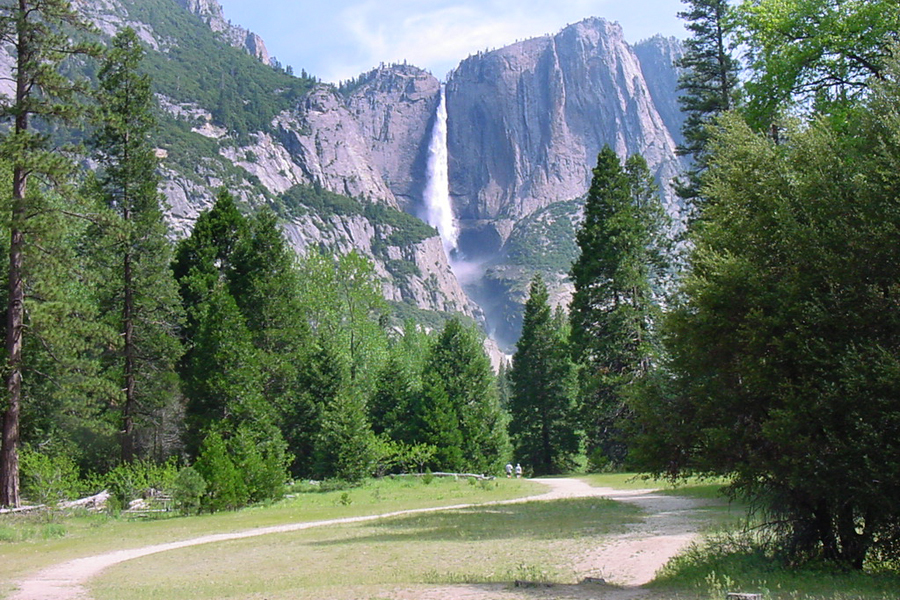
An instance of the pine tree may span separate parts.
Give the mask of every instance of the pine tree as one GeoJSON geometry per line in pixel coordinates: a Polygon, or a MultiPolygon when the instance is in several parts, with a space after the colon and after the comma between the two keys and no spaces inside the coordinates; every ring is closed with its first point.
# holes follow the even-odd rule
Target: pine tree
{"type": "Polygon", "coordinates": [[[110,222],[95,229],[90,235],[103,289],[101,293],[103,315],[121,335],[122,346],[108,358],[125,397],[115,405],[121,406],[121,459],[130,462],[136,451],[135,422],[139,417],[178,395],[174,369],[181,347],[176,336],[180,312],[180,300],[170,266],[171,256],[158,189],[157,160],[149,139],[155,124],[149,77],[137,73],[144,53],[134,31],[127,27],[114,38],[98,76],[100,89],[98,96],[100,125],[89,143],[100,168],[91,185],[103,208],[111,213],[110,222]]]}
{"type": "Polygon", "coordinates": [[[512,388],[509,409],[511,418],[510,431],[517,460],[532,465],[536,474],[564,473],[572,467],[572,460],[579,450],[575,401],[575,370],[570,358],[562,314],[557,318],[551,313],[548,291],[540,275],[536,275],[531,282],[529,297],[525,305],[522,334],[518,342],[510,373],[512,388]]]}
{"type": "Polygon", "coordinates": [[[509,442],[507,430],[508,416],[500,407],[495,378],[488,358],[484,351],[480,334],[474,327],[465,327],[457,317],[447,322],[434,343],[426,367],[426,373],[433,372],[437,374],[446,393],[453,413],[458,420],[458,427],[462,437],[462,452],[466,467],[476,472],[499,472],[509,455],[509,442]]]}
{"type": "Polygon", "coordinates": [[[679,90],[683,93],[678,99],[685,117],[682,129],[684,142],[678,149],[679,155],[691,157],[693,164],[686,174],[686,180],[679,185],[677,191],[681,199],[694,200],[699,194],[699,176],[706,170],[708,157],[709,128],[716,117],[735,108],[739,92],[739,62],[732,56],[735,28],[728,0],[682,0],[690,8],[677,14],[686,21],[686,27],[692,34],[685,42],[685,53],[676,65],[683,70],[679,80],[679,90]]]}
{"type": "Polygon", "coordinates": [[[22,352],[25,329],[25,296],[24,261],[31,248],[27,220],[47,209],[42,204],[48,188],[58,188],[70,176],[73,166],[71,161],[53,148],[49,138],[33,130],[32,120],[36,118],[51,124],[73,122],[81,113],[79,95],[85,91],[85,86],[62,75],[61,68],[65,61],[75,56],[96,53],[94,45],[71,42],[71,35],[86,33],[90,28],[79,19],[67,0],[20,0],[16,3],[7,2],[0,6],[0,41],[13,48],[14,96],[0,108],[0,116],[10,124],[0,144],[0,154],[11,164],[12,176],[10,184],[11,200],[7,217],[10,229],[6,341],[5,378],[8,399],[0,442],[0,506],[15,506],[19,504],[18,448],[22,392],[22,352]],[[47,186],[28,185],[33,177],[47,186]]]}
{"type": "Polygon", "coordinates": [[[588,450],[597,461],[623,462],[627,451],[620,425],[629,418],[624,393],[630,383],[647,373],[657,350],[655,327],[658,316],[660,295],[666,278],[669,250],[667,217],[644,159],[638,155],[630,157],[623,168],[615,153],[607,145],[600,152],[585,207],[583,223],[576,234],[580,255],[570,270],[575,289],[570,306],[571,335],[573,358],[580,366],[580,401],[588,450]]]}
{"type": "Polygon", "coordinates": [[[196,332],[191,341],[191,349],[181,367],[187,404],[185,413],[187,449],[193,454],[212,425],[216,425],[226,436],[243,423],[254,423],[264,429],[274,422],[274,411],[263,395],[263,374],[260,368],[258,354],[234,300],[224,287],[220,286],[214,290],[206,301],[195,308],[196,332]]]}

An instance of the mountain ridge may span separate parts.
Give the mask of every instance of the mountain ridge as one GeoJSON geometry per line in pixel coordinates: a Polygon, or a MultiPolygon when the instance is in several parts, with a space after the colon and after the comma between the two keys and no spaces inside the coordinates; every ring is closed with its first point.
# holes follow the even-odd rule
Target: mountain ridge
{"type": "MultiPolygon", "coordinates": [[[[411,65],[381,65],[342,87],[293,76],[270,58],[261,37],[227,21],[217,0],[76,0],[75,4],[107,37],[126,25],[134,28],[149,49],[148,67],[161,108],[162,190],[170,204],[169,219],[175,237],[187,235],[198,213],[211,206],[216,189],[226,185],[248,210],[261,205],[284,206],[293,190],[315,190],[352,197],[362,208],[370,204],[421,216],[428,145],[442,83],[429,72],[411,65]]],[[[498,286],[480,279],[491,269],[500,272],[509,253],[506,246],[520,221],[558,202],[569,202],[585,193],[599,148],[608,143],[622,155],[641,151],[665,188],[681,166],[674,150],[680,124],[674,88],[677,77],[672,61],[680,51],[677,40],[657,37],[634,46],[626,43],[619,25],[591,17],[557,32],[465,58],[447,79],[449,189],[462,232],[457,260],[473,261],[478,278],[465,284],[470,294],[498,286]]],[[[322,245],[343,252],[355,249],[370,258],[383,282],[384,297],[422,310],[464,314],[487,321],[487,330],[500,330],[508,348],[516,341],[515,318],[485,311],[468,297],[435,235],[398,235],[397,223],[385,226],[374,212],[357,209],[320,214],[309,208],[282,212],[283,228],[299,253],[322,245]]],[[[504,281],[501,313],[522,309],[523,293],[533,272],[519,264],[517,278],[504,281]]],[[[564,293],[565,275],[557,270],[549,277],[564,293]]],[[[0,53],[0,71],[9,64],[0,53]]]]}

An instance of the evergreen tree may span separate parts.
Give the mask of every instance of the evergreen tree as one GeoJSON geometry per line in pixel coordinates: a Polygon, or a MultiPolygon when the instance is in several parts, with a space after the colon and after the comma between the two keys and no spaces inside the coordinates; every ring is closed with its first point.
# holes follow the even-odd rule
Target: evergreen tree
{"type": "Polygon", "coordinates": [[[686,200],[696,199],[699,193],[699,176],[707,167],[710,128],[716,117],[735,108],[739,91],[739,62],[732,54],[735,38],[735,24],[728,0],[682,0],[689,8],[679,13],[691,35],[685,42],[685,53],[676,63],[683,70],[679,80],[679,89],[682,93],[678,99],[685,117],[682,129],[684,142],[678,149],[679,155],[691,157],[693,163],[677,189],[679,196],[686,200]]]}
{"type": "MultiPolygon", "coordinates": [[[[426,373],[433,372],[437,374],[449,400],[453,415],[458,419],[458,426],[462,439],[462,453],[466,468],[476,472],[498,472],[509,457],[508,416],[500,407],[495,378],[488,358],[484,351],[480,334],[474,327],[465,327],[457,317],[448,321],[433,344],[426,366],[426,373]]],[[[431,440],[424,440],[435,445],[431,440]]]]}
{"type": "MultiPolygon", "coordinates": [[[[219,286],[227,281],[236,247],[246,235],[247,221],[238,210],[233,197],[228,191],[223,189],[218,192],[215,204],[210,210],[199,215],[190,236],[177,245],[173,268],[186,314],[184,337],[188,340],[192,339],[196,331],[199,317],[198,309],[219,286]]],[[[188,345],[188,354],[192,351],[188,345]]]]}
{"type": "Polygon", "coordinates": [[[266,430],[275,420],[274,410],[263,396],[263,374],[260,368],[258,354],[234,300],[224,287],[220,286],[212,291],[208,299],[195,308],[196,332],[191,341],[191,349],[181,367],[187,404],[185,413],[186,427],[186,442],[189,453],[194,454],[211,426],[216,425],[226,436],[243,423],[253,423],[266,430]]]}
{"type": "Polygon", "coordinates": [[[411,443],[427,444],[435,448],[435,453],[426,463],[427,467],[437,471],[459,472],[465,469],[468,464],[464,457],[463,435],[460,428],[460,419],[445,389],[439,374],[428,370],[423,376],[422,391],[414,397],[411,409],[414,432],[411,443]]]}
{"type": "Polygon", "coordinates": [[[130,462],[136,451],[135,421],[178,395],[174,369],[181,347],[176,336],[180,307],[180,300],[170,267],[171,255],[158,188],[157,161],[149,138],[155,123],[152,113],[153,103],[149,78],[137,72],[144,53],[133,29],[127,28],[115,36],[99,73],[99,126],[90,143],[99,167],[91,187],[104,208],[112,213],[110,222],[90,232],[100,282],[103,317],[111,322],[121,337],[121,346],[108,356],[109,367],[119,381],[123,397],[113,403],[121,408],[121,459],[130,462]]]}
{"type": "Polygon", "coordinates": [[[7,217],[10,229],[5,367],[4,372],[7,394],[7,403],[0,440],[0,506],[15,506],[19,504],[18,448],[22,399],[22,374],[25,325],[25,286],[24,267],[26,255],[33,250],[28,233],[28,220],[46,210],[47,191],[66,181],[73,168],[71,161],[51,146],[50,138],[33,130],[32,119],[41,119],[52,125],[74,121],[80,114],[79,94],[85,91],[84,85],[66,78],[61,72],[63,64],[74,56],[95,53],[95,46],[71,41],[73,35],[83,35],[89,28],[75,13],[67,0],[20,0],[0,4],[0,40],[13,50],[14,95],[0,107],[0,117],[9,124],[0,143],[0,153],[11,165],[10,200],[7,217]]]}
{"type": "Polygon", "coordinates": [[[330,477],[352,482],[357,482],[371,475],[375,462],[375,437],[366,416],[364,403],[358,395],[343,393],[337,396],[323,411],[321,428],[315,451],[317,470],[319,477],[330,477]]]}
{"type": "Polygon", "coordinates": [[[738,118],[726,119],[713,144],[713,165],[706,182],[710,200],[704,209],[703,226],[693,233],[692,270],[665,324],[673,381],[669,392],[641,408],[647,454],[655,459],[654,470],[671,474],[702,473],[728,476],[732,492],[745,497],[766,513],[792,563],[799,559],[828,560],[859,570],[876,548],[882,560],[897,560],[900,537],[900,358],[900,314],[896,309],[900,264],[897,168],[900,162],[897,88],[871,111],[875,128],[844,133],[825,120],[792,132],[781,145],[754,132],[738,118]]]}
{"type": "Polygon", "coordinates": [[[579,450],[575,401],[574,368],[570,358],[564,324],[550,312],[548,291],[540,275],[536,275],[531,282],[529,297],[525,305],[522,334],[519,340],[510,373],[512,388],[509,410],[511,418],[510,431],[516,460],[532,465],[536,474],[553,474],[571,470],[573,458],[579,450]]]}
{"type": "Polygon", "coordinates": [[[622,464],[627,450],[621,426],[629,417],[624,394],[630,384],[647,373],[657,352],[655,325],[658,318],[659,302],[666,276],[669,245],[667,236],[668,221],[644,159],[638,155],[631,156],[623,167],[615,153],[607,146],[601,150],[586,202],[583,221],[577,233],[580,255],[572,267],[571,274],[575,288],[570,307],[571,339],[574,360],[580,365],[580,403],[588,450],[598,465],[606,461],[622,464]]]}

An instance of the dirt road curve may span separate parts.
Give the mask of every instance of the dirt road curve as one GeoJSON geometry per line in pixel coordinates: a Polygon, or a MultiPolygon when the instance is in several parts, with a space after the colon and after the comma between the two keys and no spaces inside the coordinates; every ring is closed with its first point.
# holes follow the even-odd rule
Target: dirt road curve
{"type": "MultiPolygon", "coordinates": [[[[576,479],[536,479],[552,489],[545,494],[496,504],[520,503],[524,501],[599,496],[637,505],[646,512],[646,518],[627,533],[614,537],[574,565],[575,571],[591,577],[602,577],[611,583],[626,587],[616,588],[592,584],[580,586],[557,586],[543,590],[529,589],[527,594],[502,586],[447,586],[409,590],[409,598],[453,600],[467,600],[535,598],[602,598],[612,600],[624,600],[645,595],[636,587],[651,580],[655,571],[696,537],[697,522],[690,512],[697,505],[689,499],[656,494],[651,490],[624,491],[607,488],[594,488],[576,479]]],[[[90,600],[85,584],[107,567],[143,556],[190,546],[333,525],[367,521],[401,515],[465,508],[472,504],[435,508],[421,509],[369,516],[284,525],[231,533],[210,535],[183,541],[112,552],[74,560],[49,567],[17,582],[17,589],[7,600],[90,600]]],[[[406,593],[398,592],[398,600],[406,599],[406,593]]]]}

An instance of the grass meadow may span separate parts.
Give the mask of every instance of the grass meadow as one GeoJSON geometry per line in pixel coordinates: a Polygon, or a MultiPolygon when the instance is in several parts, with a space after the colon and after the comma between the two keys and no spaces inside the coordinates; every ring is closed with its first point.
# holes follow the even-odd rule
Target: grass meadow
{"type": "MultiPolygon", "coordinates": [[[[408,515],[203,545],[148,556],[111,567],[90,582],[90,595],[97,600],[278,600],[386,598],[396,589],[407,589],[412,598],[421,587],[457,584],[507,584],[517,579],[572,584],[579,578],[570,565],[610,535],[620,533],[641,518],[638,508],[604,499],[588,498],[487,506],[408,515]]],[[[9,594],[13,580],[47,565],[119,549],[187,539],[203,535],[278,525],[394,512],[398,510],[507,500],[540,493],[546,488],[528,480],[503,479],[487,482],[465,480],[400,478],[370,481],[361,486],[342,490],[297,493],[274,504],[214,515],[137,520],[100,514],[0,515],[0,599],[9,594]]],[[[662,492],[699,499],[705,540],[671,562],[647,588],[655,600],[723,599],[728,591],[760,593],[765,600],[886,600],[900,597],[900,575],[878,568],[866,573],[847,573],[825,568],[788,569],[759,552],[747,537],[746,507],[727,503],[719,493],[722,481],[691,481],[676,488],[628,475],[582,476],[594,486],[624,489],[659,488],[662,492]]]]}

